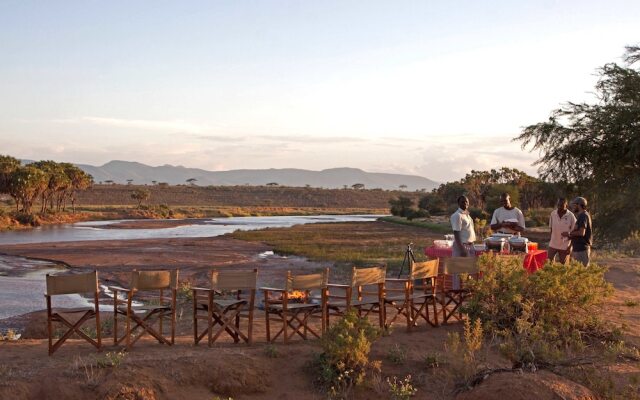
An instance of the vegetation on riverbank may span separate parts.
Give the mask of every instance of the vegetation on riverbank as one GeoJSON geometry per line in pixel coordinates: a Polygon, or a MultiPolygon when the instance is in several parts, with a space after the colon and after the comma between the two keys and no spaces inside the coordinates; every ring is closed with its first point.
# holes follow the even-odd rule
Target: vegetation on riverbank
{"type": "MultiPolygon", "coordinates": [[[[298,225],[288,228],[270,228],[259,230],[233,232],[230,236],[242,240],[262,242],[272,247],[277,254],[302,256],[317,261],[333,262],[335,266],[341,267],[373,265],[387,265],[390,271],[394,272],[398,270],[402,264],[406,248],[408,243],[413,243],[414,254],[417,260],[424,259],[423,249],[432,244],[434,238],[441,236],[423,228],[414,226],[407,226],[378,221],[357,223],[320,223],[309,225],[298,225]]],[[[338,268],[342,273],[347,271],[343,268],[338,268]]]]}

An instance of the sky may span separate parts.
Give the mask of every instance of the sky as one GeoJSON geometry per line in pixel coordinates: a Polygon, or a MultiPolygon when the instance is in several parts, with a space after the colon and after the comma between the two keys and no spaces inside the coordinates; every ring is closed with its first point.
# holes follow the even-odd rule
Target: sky
{"type": "Polygon", "coordinates": [[[113,160],[137,161],[153,166],[168,164],[212,170],[284,168],[322,169],[353,166],[367,171],[414,174],[440,181],[456,180],[470,171],[510,166],[536,175],[537,154],[522,150],[513,140],[525,126],[546,120],[550,112],[568,101],[592,101],[597,68],[608,62],[621,62],[624,46],[640,43],[640,2],[636,0],[583,1],[347,1],[54,1],[0,0],[0,153],[31,160],[43,159],[97,165],[113,160]]]}

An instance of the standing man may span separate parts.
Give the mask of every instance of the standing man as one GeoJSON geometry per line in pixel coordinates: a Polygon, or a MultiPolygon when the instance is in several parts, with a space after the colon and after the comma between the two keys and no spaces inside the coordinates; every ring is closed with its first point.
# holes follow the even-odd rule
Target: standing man
{"type": "Polygon", "coordinates": [[[525,229],[525,219],[521,210],[511,205],[509,193],[503,193],[500,198],[502,206],[494,211],[491,222],[491,228],[495,233],[495,231],[508,234],[514,234],[517,232],[523,233],[525,229]]]}
{"type": "Polygon", "coordinates": [[[548,250],[548,259],[553,262],[557,254],[559,263],[565,264],[568,256],[571,250],[571,241],[566,237],[562,236],[562,233],[568,233],[574,230],[576,219],[575,215],[567,209],[567,200],[564,198],[559,198],[557,204],[557,209],[551,212],[549,221],[549,225],[551,232],[551,237],[548,250]]]}
{"type": "Polygon", "coordinates": [[[576,197],[572,202],[573,209],[577,217],[575,226],[573,230],[569,232],[562,232],[562,236],[570,238],[572,243],[572,258],[582,263],[583,265],[588,266],[590,262],[590,253],[592,242],[592,224],[591,217],[587,210],[587,200],[582,197],[576,197]]]}
{"type": "Polygon", "coordinates": [[[468,257],[473,247],[473,243],[476,239],[473,221],[468,211],[469,201],[466,196],[460,196],[457,200],[459,207],[456,212],[451,215],[450,219],[454,236],[454,241],[452,251],[452,257],[468,257]]]}

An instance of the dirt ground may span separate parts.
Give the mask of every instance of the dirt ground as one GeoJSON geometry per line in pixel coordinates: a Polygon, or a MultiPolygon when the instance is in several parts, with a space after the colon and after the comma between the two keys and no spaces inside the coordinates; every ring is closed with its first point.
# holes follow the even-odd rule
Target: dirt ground
{"type": "MultiPolygon", "coordinates": [[[[96,359],[104,359],[107,353],[118,351],[109,338],[104,338],[105,350],[99,354],[85,342],[71,338],[53,357],[48,357],[44,314],[40,312],[21,317],[27,339],[0,342],[0,399],[209,399],[232,397],[236,399],[325,399],[313,386],[310,375],[305,366],[319,350],[318,340],[267,346],[263,311],[257,310],[253,345],[234,344],[228,337],[210,348],[204,344],[193,346],[190,304],[184,299],[179,316],[176,344],[170,348],[146,337],[136,344],[117,367],[95,368],[96,359]]],[[[286,270],[307,271],[329,266],[299,258],[259,257],[270,247],[223,237],[189,239],[158,239],[127,241],[111,241],[1,246],[2,253],[64,262],[72,268],[97,269],[101,279],[126,285],[129,271],[134,268],[179,268],[182,279],[201,284],[209,267],[259,267],[260,285],[282,285],[286,270]]],[[[354,393],[356,399],[391,399],[386,382],[387,377],[410,375],[417,390],[416,399],[451,399],[456,397],[451,383],[438,368],[428,368],[424,357],[443,353],[448,334],[462,331],[460,322],[434,328],[423,324],[409,334],[401,323],[394,326],[390,335],[382,337],[373,344],[370,359],[382,361],[382,373],[377,380],[354,393]],[[400,362],[393,355],[399,348],[407,359],[400,362]]],[[[556,375],[545,372],[537,374],[495,374],[473,390],[459,395],[460,399],[596,399],[595,395],[583,387],[556,375]]],[[[640,259],[616,258],[599,260],[611,268],[606,277],[617,289],[609,303],[607,319],[626,327],[625,340],[640,346],[640,259]]],[[[640,373],[637,362],[616,362],[602,367],[616,374],[621,385],[640,373]]],[[[488,364],[493,368],[509,368],[509,363],[494,351],[486,354],[488,364]]],[[[109,319],[109,313],[102,313],[104,321],[109,319]]]]}

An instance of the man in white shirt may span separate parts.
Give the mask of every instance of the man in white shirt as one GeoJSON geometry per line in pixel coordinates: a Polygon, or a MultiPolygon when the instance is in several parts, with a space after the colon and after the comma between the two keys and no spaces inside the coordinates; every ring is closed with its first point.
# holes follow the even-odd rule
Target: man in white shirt
{"type": "Polygon", "coordinates": [[[454,241],[452,251],[452,257],[467,257],[471,254],[473,254],[473,243],[476,239],[473,221],[468,211],[469,201],[466,196],[460,196],[457,200],[459,207],[457,211],[451,215],[450,219],[454,236],[454,241]]]}
{"type": "Polygon", "coordinates": [[[491,229],[495,232],[510,234],[514,234],[517,232],[523,233],[525,229],[525,219],[521,210],[511,205],[510,200],[510,195],[507,193],[503,193],[500,198],[501,202],[503,206],[494,211],[491,222],[491,229]]]}
{"type": "Polygon", "coordinates": [[[551,237],[548,250],[548,259],[554,261],[557,254],[559,263],[565,264],[571,249],[571,240],[567,237],[563,236],[562,233],[568,233],[574,230],[576,222],[576,218],[574,214],[567,209],[567,200],[563,198],[559,198],[557,204],[557,209],[553,211],[550,216],[549,225],[551,232],[551,237]]]}

